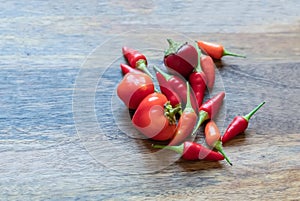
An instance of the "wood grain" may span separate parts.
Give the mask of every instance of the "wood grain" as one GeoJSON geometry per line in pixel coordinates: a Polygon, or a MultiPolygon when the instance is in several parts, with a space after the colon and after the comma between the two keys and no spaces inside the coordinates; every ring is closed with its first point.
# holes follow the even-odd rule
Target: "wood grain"
{"type": "MultiPolygon", "coordinates": [[[[263,5],[256,1],[242,2],[238,4],[234,1],[176,1],[176,3],[156,0],[150,1],[75,1],[29,1],[24,2],[12,1],[1,1],[0,24],[0,165],[0,200],[7,200],[226,200],[299,200],[300,178],[299,102],[300,98],[299,75],[300,53],[299,2],[295,0],[282,2],[269,2],[263,5]],[[143,45],[154,44],[165,46],[158,39],[164,35],[161,30],[166,29],[176,35],[181,34],[193,40],[201,39],[219,42],[230,50],[247,55],[246,59],[227,57],[215,63],[226,94],[226,98],[218,122],[222,131],[235,115],[244,115],[264,99],[267,103],[251,120],[247,131],[223,147],[234,164],[231,168],[226,162],[191,162],[180,160],[169,164],[145,154],[153,152],[150,141],[136,138],[136,132],[129,135],[122,132],[116,125],[126,127],[127,115],[126,110],[118,111],[111,104],[116,84],[121,78],[117,64],[124,58],[115,56],[112,49],[103,50],[106,57],[102,60],[95,59],[93,64],[98,64],[84,69],[84,63],[89,54],[93,55],[99,46],[109,39],[110,47],[116,48],[122,40],[119,36],[126,31],[141,30],[152,27],[157,32],[145,32],[141,37],[147,39],[143,45]],[[103,147],[102,142],[111,142],[115,147],[103,147]],[[105,133],[104,137],[98,134],[99,125],[105,133]],[[150,172],[157,165],[165,168],[150,172]],[[83,136],[78,133],[82,131],[92,131],[83,136]],[[113,119],[111,113],[120,114],[113,119]],[[85,126],[81,131],[78,122],[85,126]],[[110,62],[111,66],[102,65],[110,62]]],[[[201,129],[197,140],[204,141],[201,129]]],[[[172,153],[168,153],[172,157],[179,157],[172,153]]],[[[160,54],[154,54],[153,57],[159,58],[160,54]]]]}

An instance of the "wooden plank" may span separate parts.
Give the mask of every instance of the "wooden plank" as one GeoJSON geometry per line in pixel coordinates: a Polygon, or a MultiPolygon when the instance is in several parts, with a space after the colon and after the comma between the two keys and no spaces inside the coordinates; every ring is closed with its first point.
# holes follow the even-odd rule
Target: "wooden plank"
{"type": "MultiPolygon", "coordinates": [[[[141,3],[112,1],[108,2],[82,1],[40,2],[35,1],[17,2],[13,1],[2,3],[0,26],[0,169],[0,200],[192,200],[222,200],[226,199],[239,200],[300,200],[299,129],[299,66],[300,62],[299,1],[271,2],[266,6],[258,2],[246,2],[238,4],[234,1],[221,2],[217,1],[180,1],[175,4],[161,1],[149,1],[141,3]],[[200,39],[220,42],[230,50],[247,55],[246,59],[227,57],[216,63],[220,87],[226,91],[226,98],[217,122],[222,131],[236,114],[241,115],[246,113],[263,100],[267,103],[251,120],[248,131],[228,143],[224,148],[234,164],[231,168],[226,162],[196,162],[159,160],[152,156],[151,141],[139,139],[139,133],[125,133],[123,129],[129,121],[126,109],[118,111],[114,104],[120,104],[114,92],[117,82],[122,78],[117,64],[122,60],[120,48],[125,39],[121,37],[124,31],[138,30],[141,38],[147,39],[141,46],[146,49],[150,45],[163,47],[166,34],[161,30],[167,30],[168,36],[177,37],[179,33],[193,40],[200,39]],[[105,58],[95,57],[91,65],[84,66],[87,55],[99,52],[104,54],[105,58]],[[143,32],[148,27],[157,31],[143,32]]],[[[153,50],[145,49],[154,59],[150,61],[159,64],[162,52],[153,53],[153,50]]],[[[177,159],[178,155],[170,152],[166,155],[177,159]]],[[[203,141],[202,129],[197,140],[203,141]]]]}

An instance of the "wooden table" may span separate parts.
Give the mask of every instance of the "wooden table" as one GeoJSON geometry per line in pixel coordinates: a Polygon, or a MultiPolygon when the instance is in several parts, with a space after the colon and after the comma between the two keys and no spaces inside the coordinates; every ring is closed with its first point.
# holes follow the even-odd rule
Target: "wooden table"
{"type": "Polygon", "coordinates": [[[2,1],[0,16],[0,95],[0,200],[229,200],[299,200],[300,178],[299,101],[300,53],[299,2],[295,0],[259,2],[255,1],[178,1],[174,2],[158,1],[54,1],[2,1]],[[128,122],[128,112],[118,104],[114,90],[121,77],[117,62],[122,61],[121,52],[122,41],[137,30],[139,39],[145,41],[136,45],[155,58],[153,62],[158,61],[161,53],[152,50],[168,44],[159,41],[169,36],[187,37],[193,40],[201,39],[221,43],[229,50],[247,55],[246,59],[227,57],[216,63],[220,88],[225,90],[226,98],[217,121],[223,131],[234,116],[245,114],[262,101],[266,101],[265,106],[252,118],[247,131],[230,142],[224,148],[234,164],[231,168],[226,162],[189,162],[181,160],[167,162],[148,156],[151,152],[151,142],[123,132],[128,122]]]}

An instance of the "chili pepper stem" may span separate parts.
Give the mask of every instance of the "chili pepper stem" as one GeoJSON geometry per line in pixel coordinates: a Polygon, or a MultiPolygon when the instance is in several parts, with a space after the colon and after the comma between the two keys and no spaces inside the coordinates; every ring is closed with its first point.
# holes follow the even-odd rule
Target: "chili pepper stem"
{"type": "Polygon", "coordinates": [[[249,113],[248,114],[243,116],[243,118],[247,120],[248,122],[252,116],[265,104],[265,101],[264,101],[261,103],[249,113]]]}
{"type": "Polygon", "coordinates": [[[223,56],[230,56],[239,57],[246,58],[246,56],[245,55],[241,55],[239,54],[233,53],[225,49],[223,51],[223,56]]]}
{"type": "Polygon", "coordinates": [[[164,105],[164,110],[165,110],[164,114],[168,119],[171,124],[175,124],[176,122],[176,114],[182,112],[181,104],[178,104],[174,109],[172,106],[169,101],[164,105]]]}
{"type": "Polygon", "coordinates": [[[138,60],[136,64],[136,68],[142,71],[148,75],[153,79],[153,76],[150,72],[147,67],[146,61],[142,59],[138,60]]]}
{"type": "Polygon", "coordinates": [[[197,123],[192,133],[192,136],[195,135],[195,134],[198,129],[202,124],[202,123],[208,119],[209,119],[209,117],[208,113],[202,110],[199,112],[199,114],[198,118],[197,123]]]}
{"type": "Polygon", "coordinates": [[[165,56],[169,56],[168,55],[176,53],[181,46],[183,46],[183,44],[178,43],[171,39],[167,39],[168,44],[169,42],[169,47],[165,52],[165,56]]]}
{"type": "Polygon", "coordinates": [[[167,81],[171,79],[173,77],[167,73],[166,73],[162,70],[156,66],[154,66],[152,67],[156,70],[154,71],[158,71],[167,81]]]}
{"type": "Polygon", "coordinates": [[[200,58],[202,54],[200,49],[198,45],[197,46],[197,41],[195,46],[194,44],[195,49],[197,50],[198,58],[198,63],[194,70],[196,72],[202,72],[202,68],[200,60],[200,58]]]}
{"type": "Polygon", "coordinates": [[[190,87],[188,82],[186,82],[187,88],[187,100],[185,108],[188,108],[189,110],[193,110],[192,103],[191,105],[190,91],[190,87]]]}
{"type": "Polygon", "coordinates": [[[215,144],[214,146],[224,157],[227,162],[232,166],[232,164],[227,156],[224,151],[222,145],[222,141],[218,140],[215,144]]]}
{"type": "Polygon", "coordinates": [[[180,144],[182,145],[172,146],[160,145],[156,145],[152,144],[152,147],[155,148],[162,149],[166,149],[174,151],[178,153],[179,154],[183,154],[184,148],[184,143],[180,144]]]}
{"type": "MultiPolygon", "coordinates": [[[[181,117],[183,110],[182,112],[182,107],[181,110],[178,111],[178,113],[181,117]]],[[[181,106],[180,102],[178,105],[180,105],[180,108],[181,106]]],[[[177,106],[176,105],[176,107],[177,107],[177,106]]]]}
{"type": "Polygon", "coordinates": [[[177,104],[179,105],[176,105],[176,107],[171,109],[170,111],[169,109],[169,112],[170,114],[175,116],[177,113],[182,112],[181,104],[177,104]]]}

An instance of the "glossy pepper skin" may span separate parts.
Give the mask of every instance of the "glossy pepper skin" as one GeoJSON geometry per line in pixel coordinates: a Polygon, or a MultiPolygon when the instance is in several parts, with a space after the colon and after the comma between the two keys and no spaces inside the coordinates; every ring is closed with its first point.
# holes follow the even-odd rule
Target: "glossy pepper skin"
{"type": "Polygon", "coordinates": [[[189,77],[189,81],[193,90],[199,107],[202,105],[203,99],[205,94],[206,88],[207,79],[205,74],[202,70],[202,67],[200,61],[201,52],[199,48],[196,45],[196,49],[198,54],[198,64],[195,68],[193,72],[191,73],[189,77]]]}
{"type": "Polygon", "coordinates": [[[199,113],[198,118],[197,125],[196,125],[192,135],[196,134],[195,133],[202,124],[202,123],[206,121],[206,120],[213,119],[215,116],[219,111],[225,96],[225,92],[219,92],[219,93],[208,100],[204,103],[202,105],[199,109],[199,113]]]}
{"type": "Polygon", "coordinates": [[[204,73],[196,71],[192,73],[189,78],[189,81],[193,90],[199,107],[202,105],[205,94],[206,88],[206,77],[204,73]]]}
{"type": "MultiPolygon", "coordinates": [[[[183,108],[187,101],[187,87],[186,83],[183,78],[180,77],[176,75],[172,75],[165,72],[158,68],[159,67],[154,66],[155,71],[158,72],[164,77],[168,84],[167,84],[170,89],[176,95],[180,102],[183,108]]],[[[190,95],[191,103],[193,107],[193,108],[197,113],[198,109],[198,106],[197,101],[193,92],[190,95]]]]}
{"type": "Polygon", "coordinates": [[[212,89],[214,85],[215,81],[215,65],[213,60],[210,56],[202,54],[200,57],[200,61],[202,69],[206,77],[206,84],[209,89],[212,89]]]}
{"type": "Polygon", "coordinates": [[[218,113],[223,101],[225,96],[225,92],[219,92],[218,94],[214,96],[203,104],[202,105],[199,110],[207,113],[208,119],[213,119],[217,113],[218,113]]]}
{"type": "Polygon", "coordinates": [[[154,91],[154,85],[152,80],[149,76],[144,73],[127,73],[120,82],[117,87],[117,94],[118,96],[124,103],[129,109],[136,109],[139,105],[142,100],[148,95],[153,93],[154,91]]]}
{"type": "Polygon", "coordinates": [[[172,138],[175,132],[176,128],[176,121],[175,114],[179,111],[176,109],[170,109],[165,105],[169,103],[167,99],[163,94],[155,92],[151,94],[144,98],[135,112],[133,116],[132,121],[134,127],[147,137],[154,140],[163,141],[168,140],[172,138]]]}
{"type": "Polygon", "coordinates": [[[214,148],[218,150],[224,157],[229,164],[232,165],[232,164],[229,159],[226,155],[224,151],[223,150],[221,138],[221,135],[219,129],[213,120],[211,120],[206,124],[205,129],[205,138],[206,142],[209,146],[214,148]]]}
{"type": "Polygon", "coordinates": [[[187,80],[189,76],[197,65],[198,59],[197,60],[198,55],[196,50],[193,45],[187,44],[189,43],[180,44],[176,42],[171,39],[167,39],[167,40],[169,44],[169,48],[165,51],[164,62],[165,66],[176,71],[180,74],[187,80]]]}
{"type": "Polygon", "coordinates": [[[173,138],[169,144],[169,146],[177,145],[181,143],[187,138],[191,135],[195,125],[196,125],[197,119],[197,114],[194,110],[191,104],[190,95],[190,88],[188,82],[187,83],[187,102],[185,108],[182,113],[179,119],[175,134],[173,138]]]}
{"type": "Polygon", "coordinates": [[[140,74],[138,73],[143,73],[143,72],[137,69],[131,67],[131,66],[121,63],[120,66],[121,70],[123,74],[124,75],[130,72],[133,73],[140,74]]]}
{"type": "Polygon", "coordinates": [[[209,149],[195,142],[187,141],[185,141],[185,142],[179,145],[175,146],[169,146],[157,145],[153,145],[154,148],[163,148],[171,150],[176,152],[181,155],[182,158],[186,160],[193,161],[200,160],[217,161],[224,160],[224,156],[223,155],[219,153],[209,149]]]}
{"type": "Polygon", "coordinates": [[[222,142],[223,144],[234,138],[237,135],[243,132],[247,129],[249,122],[250,118],[266,103],[264,102],[261,103],[249,113],[247,115],[243,116],[236,116],[229,125],[226,130],[223,136],[222,137],[222,142]]]}
{"type": "Polygon", "coordinates": [[[237,54],[227,51],[222,45],[209,42],[198,40],[200,41],[197,41],[199,47],[202,49],[210,56],[214,59],[220,59],[224,56],[230,56],[241,57],[246,58],[244,57],[246,56],[237,54]]]}
{"type": "Polygon", "coordinates": [[[177,93],[176,93],[171,85],[171,81],[170,83],[166,78],[166,77],[161,70],[156,67],[154,67],[156,71],[156,77],[159,84],[160,89],[161,91],[167,98],[170,102],[170,104],[174,107],[180,104],[180,98],[177,93]]]}
{"type": "Polygon", "coordinates": [[[138,51],[134,49],[125,46],[123,47],[122,48],[122,52],[124,56],[127,60],[130,66],[137,69],[142,71],[152,78],[153,77],[151,73],[149,71],[147,67],[147,60],[146,56],[142,54],[138,51]]]}

